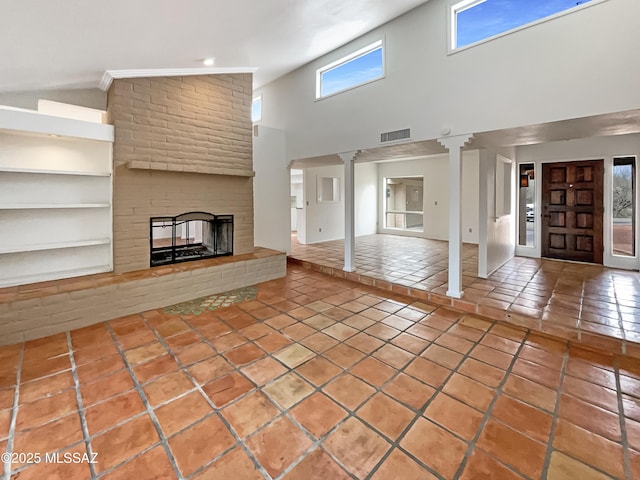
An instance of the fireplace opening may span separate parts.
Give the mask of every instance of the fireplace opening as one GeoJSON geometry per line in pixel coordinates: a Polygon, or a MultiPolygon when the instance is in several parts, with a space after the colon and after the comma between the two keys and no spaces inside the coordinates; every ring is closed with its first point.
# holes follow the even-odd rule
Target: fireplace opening
{"type": "Polygon", "coordinates": [[[150,217],[150,266],[156,266],[228,255],[233,255],[233,215],[215,215],[204,212],[189,212],[173,217],[150,217]]]}

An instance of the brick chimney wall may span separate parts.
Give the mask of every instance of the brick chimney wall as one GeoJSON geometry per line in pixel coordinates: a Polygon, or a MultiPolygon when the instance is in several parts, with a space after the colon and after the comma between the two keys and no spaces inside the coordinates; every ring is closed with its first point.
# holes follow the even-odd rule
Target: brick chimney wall
{"type": "Polygon", "coordinates": [[[253,184],[251,107],[252,95],[252,74],[227,74],[222,75],[124,79],[115,79],[108,93],[108,116],[115,127],[113,205],[114,270],[118,273],[149,268],[149,219],[153,216],[172,216],[191,211],[234,215],[234,254],[253,252],[253,184]]]}

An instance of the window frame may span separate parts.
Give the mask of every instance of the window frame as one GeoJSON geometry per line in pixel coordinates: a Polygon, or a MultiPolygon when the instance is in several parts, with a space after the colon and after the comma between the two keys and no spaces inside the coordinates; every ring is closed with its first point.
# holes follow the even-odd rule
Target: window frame
{"type": "Polygon", "coordinates": [[[449,0],[449,7],[447,10],[448,21],[447,36],[448,34],[447,44],[448,54],[453,54],[502,37],[566,15],[568,15],[594,6],[609,0],[590,0],[585,3],[574,6],[556,13],[493,35],[463,46],[457,47],[457,14],[472,8],[489,0],[449,0]]]}
{"type": "Polygon", "coordinates": [[[386,74],[385,47],[384,40],[380,39],[357,50],[323,66],[316,69],[316,73],[315,78],[316,82],[316,101],[324,99],[359,87],[385,78],[386,74]],[[322,76],[326,73],[336,69],[371,53],[379,49],[381,50],[381,64],[382,72],[380,76],[350,86],[330,93],[322,96],[322,76]]]}

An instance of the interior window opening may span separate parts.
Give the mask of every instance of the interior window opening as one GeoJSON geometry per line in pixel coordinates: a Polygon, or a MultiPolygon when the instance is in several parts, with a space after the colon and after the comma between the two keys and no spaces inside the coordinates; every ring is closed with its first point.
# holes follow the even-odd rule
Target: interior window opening
{"type": "Polygon", "coordinates": [[[417,232],[423,232],[423,221],[424,215],[423,208],[424,186],[424,179],[421,175],[420,177],[398,177],[385,179],[385,215],[384,222],[385,228],[417,232]]]}

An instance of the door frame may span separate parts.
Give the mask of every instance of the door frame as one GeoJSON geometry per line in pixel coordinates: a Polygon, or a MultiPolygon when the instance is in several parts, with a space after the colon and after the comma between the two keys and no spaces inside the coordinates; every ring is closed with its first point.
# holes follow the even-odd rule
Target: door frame
{"type": "MultiPolygon", "coordinates": [[[[640,156],[637,152],[625,153],[626,149],[620,153],[599,155],[579,155],[578,151],[575,157],[562,157],[532,161],[516,159],[516,172],[521,164],[534,164],[534,177],[541,180],[536,182],[535,200],[536,212],[534,219],[534,246],[529,246],[518,245],[517,240],[518,228],[520,220],[517,214],[513,233],[516,246],[515,255],[524,257],[541,258],[541,242],[542,188],[542,165],[550,163],[566,163],[576,161],[604,160],[604,170],[603,203],[604,207],[603,230],[603,266],[611,268],[620,268],[630,270],[640,270],[640,156]],[[612,254],[612,221],[611,217],[612,205],[612,190],[613,158],[626,157],[636,157],[636,237],[636,251],[634,257],[625,257],[612,254]]],[[[519,195],[516,194],[516,202],[519,202],[519,195]]],[[[516,215],[519,211],[519,205],[516,206],[516,215]]]]}

